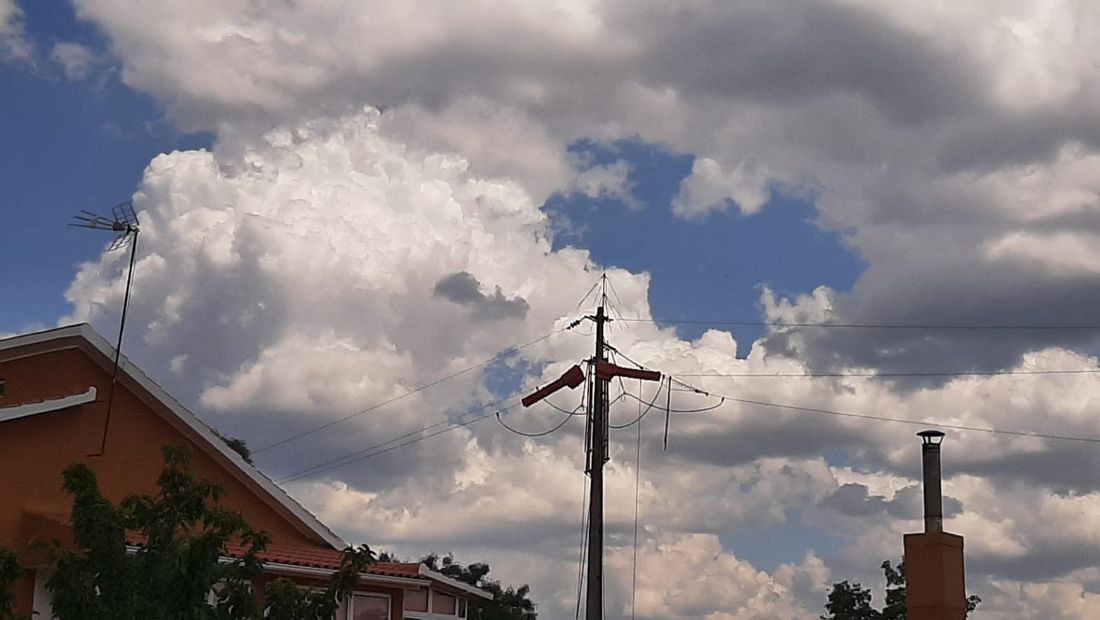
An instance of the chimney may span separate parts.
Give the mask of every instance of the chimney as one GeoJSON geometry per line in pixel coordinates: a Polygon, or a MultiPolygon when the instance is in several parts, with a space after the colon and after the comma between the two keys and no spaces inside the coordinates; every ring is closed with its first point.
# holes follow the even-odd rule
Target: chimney
{"type": "Polygon", "coordinates": [[[942,431],[926,430],[917,434],[923,439],[922,452],[923,486],[924,496],[924,533],[943,532],[942,524],[943,516],[942,512],[941,469],[940,446],[945,435],[942,431]]]}
{"type": "Polygon", "coordinates": [[[924,502],[924,532],[904,535],[904,548],[907,584],[907,617],[911,620],[964,620],[966,614],[963,537],[943,531],[941,449],[944,433],[936,430],[926,430],[917,434],[922,438],[922,459],[924,502]]]}

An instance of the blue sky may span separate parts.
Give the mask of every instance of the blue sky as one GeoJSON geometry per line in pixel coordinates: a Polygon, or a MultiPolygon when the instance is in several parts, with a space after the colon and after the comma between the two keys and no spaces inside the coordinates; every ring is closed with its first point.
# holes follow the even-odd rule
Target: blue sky
{"type": "MultiPolygon", "coordinates": [[[[66,225],[80,209],[109,214],[113,205],[131,198],[146,166],[155,155],[172,150],[209,147],[211,135],[180,134],[150,97],[126,87],[118,80],[118,67],[104,66],[84,80],[69,80],[58,67],[43,63],[36,70],[20,64],[0,63],[0,84],[5,95],[0,106],[0,129],[9,147],[0,150],[0,185],[4,186],[3,209],[7,223],[0,248],[0,262],[4,265],[0,290],[4,310],[0,315],[0,331],[16,332],[33,325],[50,326],[72,309],[63,296],[79,262],[95,259],[111,235],[70,228],[66,225]]],[[[56,41],[76,41],[103,52],[103,39],[90,24],[75,20],[70,4],[53,0],[25,4],[29,36],[43,48],[56,41]]]]}
{"type": "MultiPolygon", "coordinates": [[[[81,208],[105,213],[145,184],[139,207],[151,233],[142,244],[125,352],[205,420],[263,446],[285,432],[344,417],[555,330],[606,267],[628,316],[643,312],[668,320],[759,321],[764,286],[799,314],[850,324],[1085,324],[1100,301],[1100,106],[1099,41],[1078,25],[1100,14],[1090,3],[921,2],[706,0],[682,4],[585,0],[549,3],[408,0],[399,11],[367,4],[81,0],[63,1],[0,0],[0,179],[6,224],[0,233],[0,333],[48,327],[73,311],[64,293],[72,285],[78,315],[113,340],[120,300],[118,265],[100,255],[111,236],[65,226],[81,208]]],[[[879,561],[898,559],[901,534],[917,526],[918,450],[911,425],[829,415],[828,410],[979,429],[949,434],[947,494],[962,507],[949,524],[967,537],[969,584],[988,601],[989,620],[1035,617],[1092,620],[1100,574],[1060,560],[1070,545],[1096,566],[1100,485],[1096,456],[1076,444],[985,432],[994,428],[1097,437],[1093,374],[949,377],[915,384],[831,377],[739,378],[748,375],[890,371],[1094,369],[1100,338],[1089,330],[885,330],[797,328],[770,335],[761,328],[674,323],[675,331],[623,321],[609,335],[625,354],[757,405],[728,400],[710,413],[677,419],[668,452],[642,454],[641,619],[692,620],[714,612],[752,619],[815,617],[829,581],[875,579],[879,561]],[[687,612],[677,593],[705,592],[687,612]],[[817,409],[817,415],[771,407],[760,401],[817,409]],[[752,355],[748,346],[767,336],[767,355],[752,355]]],[[[343,534],[409,555],[430,550],[490,562],[501,575],[528,575],[547,620],[572,614],[581,474],[578,428],[528,441],[486,421],[295,482],[288,489],[343,534]]],[[[261,454],[258,462],[274,477],[405,436],[496,396],[503,397],[591,353],[591,338],[575,329],[411,397],[261,454]]],[[[619,518],[630,512],[633,432],[617,434],[608,507],[619,518]]],[[[515,427],[541,431],[547,420],[532,411],[516,414],[515,427]]],[[[627,557],[620,520],[608,556],[627,557]]],[[[644,425],[648,446],[660,445],[660,424],[644,425]]],[[[628,581],[608,584],[621,603],[628,581]]]]}
{"type": "MultiPolygon", "coordinates": [[[[91,79],[69,80],[55,66],[32,70],[20,65],[0,65],[0,81],[10,96],[3,100],[0,128],[16,147],[0,153],[6,190],[5,211],[19,221],[18,234],[11,234],[0,249],[0,264],[5,265],[0,293],[8,301],[0,321],[0,330],[16,331],[31,325],[50,325],[71,310],[63,294],[78,263],[95,257],[106,236],[64,226],[80,208],[109,214],[111,206],[132,196],[147,164],[157,153],[212,147],[212,133],[181,134],[153,99],[120,83],[117,67],[105,68],[91,79]]],[[[816,227],[814,205],[806,199],[774,194],[764,212],[742,217],[735,208],[694,221],[673,216],[669,205],[692,166],[693,157],[638,140],[625,140],[605,145],[583,140],[569,148],[594,166],[624,160],[630,167],[630,182],[640,207],[633,208],[614,198],[593,199],[582,194],[555,194],[544,206],[559,231],[554,246],[572,245],[589,249],[597,262],[652,274],[651,304],[654,316],[675,319],[759,319],[758,301],[763,284],[784,295],[804,294],[821,285],[847,291],[862,269],[835,234],[816,227]]],[[[25,7],[30,36],[44,46],[56,40],[74,40],[103,53],[104,39],[90,24],[76,20],[66,2],[43,2],[25,7]]],[[[738,333],[741,356],[762,330],[743,327],[738,333]]],[[[706,326],[679,326],[683,337],[697,338],[706,326]]]]}
{"type": "MultiPolygon", "coordinates": [[[[0,248],[3,307],[0,330],[17,331],[36,325],[50,326],[72,309],[63,297],[79,263],[94,258],[111,236],[65,226],[79,208],[108,214],[112,205],[131,197],[150,159],[161,152],[212,147],[213,134],[181,134],[152,98],[121,83],[116,67],[103,68],[93,79],[69,80],[56,67],[29,71],[26,67],[0,65],[0,81],[5,92],[16,94],[0,103],[0,130],[21,148],[3,150],[0,160],[7,178],[6,212],[20,219],[20,228],[0,248]]],[[[860,274],[860,266],[835,235],[816,226],[813,202],[775,193],[762,213],[742,216],[736,208],[690,221],[673,215],[670,204],[691,171],[694,157],[639,140],[622,140],[607,145],[583,140],[570,146],[571,155],[591,166],[627,162],[635,205],[611,198],[593,198],[577,193],[554,194],[544,207],[557,231],[554,247],[574,246],[589,249],[596,263],[651,273],[650,304],[654,316],[672,319],[759,319],[758,295],[765,284],[784,296],[808,292],[820,284],[846,291],[860,274]]],[[[782,562],[797,561],[815,532],[794,519],[789,525],[726,535],[753,561],[769,571],[782,562]],[[767,531],[787,543],[762,547],[754,543],[767,531]]],[[[105,43],[95,29],[75,19],[64,3],[37,3],[26,8],[31,37],[43,45],[55,40],[75,40],[103,53],[105,43]]],[[[495,391],[515,389],[522,374],[510,378],[492,371],[487,382],[495,391]]],[[[737,330],[740,356],[748,354],[747,346],[764,331],[760,328],[744,327],[737,330]]],[[[676,328],[683,338],[697,339],[707,326],[681,324],[676,328]]]]}

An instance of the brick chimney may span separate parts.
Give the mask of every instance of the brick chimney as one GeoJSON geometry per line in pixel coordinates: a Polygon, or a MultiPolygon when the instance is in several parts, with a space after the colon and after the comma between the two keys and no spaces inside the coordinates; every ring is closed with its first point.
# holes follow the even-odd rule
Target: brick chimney
{"type": "Polygon", "coordinates": [[[909,620],[963,620],[966,616],[963,538],[943,531],[940,449],[944,436],[943,431],[927,430],[917,434],[923,439],[922,458],[924,496],[924,532],[904,535],[904,546],[907,588],[907,610],[909,620]]]}

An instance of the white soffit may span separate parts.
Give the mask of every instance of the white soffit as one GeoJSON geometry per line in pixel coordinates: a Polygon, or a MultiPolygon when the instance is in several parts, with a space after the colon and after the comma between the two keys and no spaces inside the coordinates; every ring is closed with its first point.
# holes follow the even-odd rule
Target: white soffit
{"type": "Polygon", "coordinates": [[[97,392],[95,387],[90,386],[84,392],[55,399],[46,400],[0,408],[0,422],[4,422],[82,405],[95,401],[97,392]]]}

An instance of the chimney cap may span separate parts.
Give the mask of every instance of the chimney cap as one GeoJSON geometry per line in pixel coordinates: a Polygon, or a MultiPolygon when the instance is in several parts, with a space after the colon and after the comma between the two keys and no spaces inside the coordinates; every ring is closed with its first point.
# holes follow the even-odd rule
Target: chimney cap
{"type": "Polygon", "coordinates": [[[924,444],[938,445],[942,442],[945,435],[942,431],[934,430],[925,430],[917,433],[923,440],[924,444]]]}

